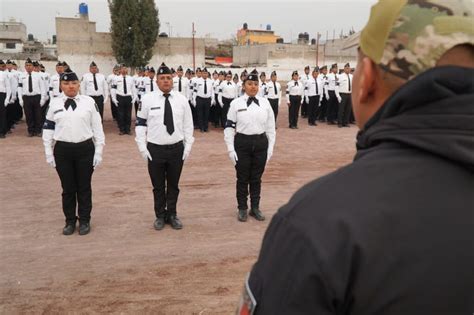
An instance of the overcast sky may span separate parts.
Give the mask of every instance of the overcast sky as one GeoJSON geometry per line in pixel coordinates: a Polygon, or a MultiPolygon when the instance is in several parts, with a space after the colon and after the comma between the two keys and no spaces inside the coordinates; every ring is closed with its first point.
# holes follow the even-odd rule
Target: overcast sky
{"type": "MultiPolygon", "coordinates": [[[[191,37],[191,26],[194,21],[198,38],[209,34],[212,38],[227,39],[234,35],[244,22],[248,22],[249,28],[264,28],[268,23],[276,33],[287,41],[297,38],[298,33],[308,32],[311,38],[315,37],[317,32],[321,32],[324,40],[328,31],[330,39],[335,29],[337,37],[342,29],[346,34],[352,27],[357,31],[363,28],[369,16],[371,6],[376,0],[274,0],[193,0],[154,0],[158,7],[161,26],[160,32],[172,32],[172,36],[191,37]]],[[[0,17],[3,22],[13,17],[27,25],[27,33],[31,33],[40,40],[45,40],[55,34],[55,16],[72,17],[78,13],[78,7],[81,2],[86,2],[89,7],[89,19],[97,22],[97,32],[109,32],[110,20],[107,0],[0,0],[0,17]]]]}

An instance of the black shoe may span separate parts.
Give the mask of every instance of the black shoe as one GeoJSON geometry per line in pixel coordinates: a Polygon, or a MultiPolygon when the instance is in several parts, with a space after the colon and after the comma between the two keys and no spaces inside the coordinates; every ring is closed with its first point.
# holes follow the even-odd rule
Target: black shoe
{"type": "Polygon", "coordinates": [[[119,135],[124,135],[125,133],[121,131],[120,130],[119,135]]]}
{"type": "Polygon", "coordinates": [[[7,137],[3,134],[0,134],[0,139],[3,139],[7,137]]]}
{"type": "Polygon", "coordinates": [[[28,133],[28,137],[33,137],[36,136],[32,133],[28,133]]]}
{"type": "Polygon", "coordinates": [[[132,135],[131,131],[127,131],[126,133],[125,131],[125,134],[130,135],[132,135]]]}
{"type": "Polygon", "coordinates": [[[74,233],[76,226],[74,222],[74,224],[72,223],[68,223],[63,229],[63,235],[71,235],[74,233]]]}
{"type": "Polygon", "coordinates": [[[165,226],[165,218],[160,218],[162,217],[155,219],[154,226],[155,230],[162,230],[165,226]]]}
{"type": "Polygon", "coordinates": [[[344,126],[342,124],[338,124],[338,128],[342,128],[344,126]]]}
{"type": "Polygon", "coordinates": [[[35,136],[38,137],[42,137],[42,133],[36,133],[35,136]]]}
{"type": "Polygon", "coordinates": [[[349,128],[351,127],[347,124],[344,124],[343,127],[345,127],[349,128]]]}
{"type": "Polygon", "coordinates": [[[262,212],[258,209],[252,209],[251,211],[250,209],[249,215],[253,217],[257,220],[260,221],[264,221],[265,219],[265,217],[262,212]]]}
{"type": "Polygon", "coordinates": [[[80,223],[79,228],[79,235],[87,235],[90,231],[90,223],[88,222],[86,223],[80,223]]]}
{"type": "Polygon", "coordinates": [[[182,229],[183,227],[182,223],[176,215],[170,215],[168,219],[169,223],[173,229],[178,230],[182,229]]]}
{"type": "Polygon", "coordinates": [[[246,222],[248,218],[247,210],[238,210],[238,220],[241,222],[246,222]]]}

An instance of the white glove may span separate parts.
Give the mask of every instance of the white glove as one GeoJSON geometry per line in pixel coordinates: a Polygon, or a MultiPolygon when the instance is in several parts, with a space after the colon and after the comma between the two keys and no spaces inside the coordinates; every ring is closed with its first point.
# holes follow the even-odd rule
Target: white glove
{"type": "Polygon", "coordinates": [[[45,105],[46,101],[45,99],[41,99],[40,104],[41,108],[42,107],[45,105]]]}
{"type": "Polygon", "coordinates": [[[309,101],[309,97],[307,96],[305,96],[305,101],[308,105],[309,101]]]}
{"type": "Polygon", "coordinates": [[[325,94],[327,100],[331,99],[330,98],[328,93],[325,94]]]}
{"type": "Polygon", "coordinates": [[[272,150],[268,150],[267,153],[267,160],[266,160],[268,163],[271,158],[273,154],[273,151],[272,150]]]}
{"type": "Polygon", "coordinates": [[[152,157],[150,153],[146,148],[145,150],[141,151],[140,152],[140,153],[142,157],[145,161],[152,161],[152,157]]]}
{"type": "Polygon", "coordinates": [[[24,107],[24,103],[22,98],[20,98],[19,101],[20,106],[23,107],[24,107]]]}
{"type": "Polygon", "coordinates": [[[101,163],[102,161],[102,155],[100,154],[95,154],[93,160],[93,166],[95,170],[101,163]]]}
{"type": "Polygon", "coordinates": [[[114,106],[118,107],[118,103],[116,99],[112,99],[114,106]]]}
{"type": "Polygon", "coordinates": [[[338,103],[341,103],[342,98],[339,96],[337,96],[338,103]]]}
{"type": "Polygon", "coordinates": [[[216,104],[215,100],[214,102],[213,100],[211,103],[211,106],[215,106],[216,104]]]}
{"type": "Polygon", "coordinates": [[[237,164],[238,158],[237,153],[234,151],[230,151],[229,153],[229,157],[234,166],[237,164]]]}
{"type": "Polygon", "coordinates": [[[55,168],[56,166],[54,155],[46,155],[46,161],[51,167],[55,168]]]}
{"type": "Polygon", "coordinates": [[[9,101],[6,99],[4,103],[4,105],[6,108],[9,104],[9,101]]]}
{"type": "Polygon", "coordinates": [[[190,152],[185,150],[183,153],[182,160],[185,161],[189,156],[190,152]]]}

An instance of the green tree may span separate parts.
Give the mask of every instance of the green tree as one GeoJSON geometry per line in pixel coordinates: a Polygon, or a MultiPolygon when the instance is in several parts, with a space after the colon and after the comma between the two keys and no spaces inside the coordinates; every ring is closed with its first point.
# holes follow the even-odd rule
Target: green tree
{"type": "Polygon", "coordinates": [[[119,63],[124,63],[132,67],[144,66],[148,63],[152,56],[154,47],[159,31],[159,26],[158,11],[156,8],[154,0],[108,0],[111,17],[111,25],[112,47],[115,57],[119,63]]]}

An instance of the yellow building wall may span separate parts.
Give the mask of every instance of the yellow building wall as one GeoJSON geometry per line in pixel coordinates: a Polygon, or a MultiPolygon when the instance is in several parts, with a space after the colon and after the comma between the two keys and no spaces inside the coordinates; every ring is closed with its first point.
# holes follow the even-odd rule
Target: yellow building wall
{"type": "Polygon", "coordinates": [[[247,43],[252,44],[263,44],[276,43],[276,41],[279,37],[274,34],[270,33],[258,32],[247,31],[249,32],[243,32],[238,35],[238,44],[241,45],[246,45],[247,43]]]}

